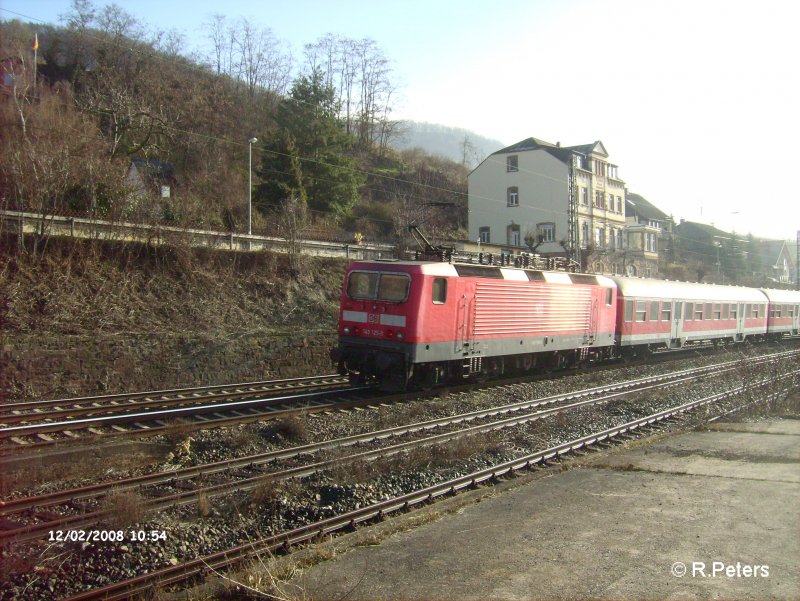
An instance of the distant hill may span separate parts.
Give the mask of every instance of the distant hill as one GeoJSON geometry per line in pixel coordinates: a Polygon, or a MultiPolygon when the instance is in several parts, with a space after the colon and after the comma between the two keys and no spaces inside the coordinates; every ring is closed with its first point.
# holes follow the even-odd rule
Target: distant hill
{"type": "Polygon", "coordinates": [[[465,162],[469,168],[474,167],[488,155],[506,146],[500,141],[482,136],[472,131],[463,128],[451,127],[426,122],[404,121],[402,125],[402,132],[392,145],[398,149],[408,149],[418,147],[432,154],[443,156],[459,163],[465,162]],[[465,139],[467,143],[465,150],[465,139]]]}

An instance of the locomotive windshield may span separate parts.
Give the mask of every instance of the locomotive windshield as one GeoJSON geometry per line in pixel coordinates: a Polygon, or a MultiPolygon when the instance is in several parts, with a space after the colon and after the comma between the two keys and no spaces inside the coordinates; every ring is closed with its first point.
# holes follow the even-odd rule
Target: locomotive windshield
{"type": "Polygon", "coordinates": [[[407,298],[410,280],[409,276],[405,274],[399,274],[376,272],[370,272],[352,271],[349,276],[347,284],[347,296],[352,299],[377,300],[392,302],[403,302],[407,298]]]}

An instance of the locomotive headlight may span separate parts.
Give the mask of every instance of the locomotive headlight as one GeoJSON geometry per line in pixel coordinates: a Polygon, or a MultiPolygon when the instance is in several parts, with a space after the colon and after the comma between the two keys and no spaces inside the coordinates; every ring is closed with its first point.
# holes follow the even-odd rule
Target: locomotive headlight
{"type": "Polygon", "coordinates": [[[404,337],[402,333],[398,331],[396,335],[397,340],[402,340],[404,337]]]}
{"type": "Polygon", "coordinates": [[[343,329],[343,333],[346,334],[350,334],[351,332],[350,327],[348,326],[344,326],[343,329]]]}

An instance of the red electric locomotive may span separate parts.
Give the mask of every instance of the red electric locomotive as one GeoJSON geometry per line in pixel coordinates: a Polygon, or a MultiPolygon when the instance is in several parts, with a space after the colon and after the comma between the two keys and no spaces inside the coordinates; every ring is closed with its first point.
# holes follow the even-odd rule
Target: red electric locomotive
{"type": "Polygon", "coordinates": [[[378,381],[387,388],[402,389],[410,384],[431,385],[481,374],[496,375],[513,370],[526,371],[537,365],[560,366],[573,363],[579,359],[599,358],[613,354],[617,305],[616,283],[603,276],[486,265],[437,262],[374,261],[353,263],[348,267],[341,299],[338,347],[331,353],[342,374],[348,373],[354,381],[378,381]]]}

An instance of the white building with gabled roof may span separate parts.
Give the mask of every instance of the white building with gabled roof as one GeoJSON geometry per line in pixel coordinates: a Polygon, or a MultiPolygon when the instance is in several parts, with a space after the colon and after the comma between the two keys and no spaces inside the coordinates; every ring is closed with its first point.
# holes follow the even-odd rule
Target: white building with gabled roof
{"type": "MultiPolygon", "coordinates": [[[[617,165],[610,162],[608,153],[601,141],[583,145],[565,147],[534,138],[529,138],[491,154],[471,172],[468,179],[468,225],[470,239],[523,251],[532,248],[542,255],[564,255],[577,258],[590,249],[613,250],[625,245],[625,183],[619,178],[617,165]]],[[[595,271],[610,271],[602,262],[593,266],[595,271]]]]}

